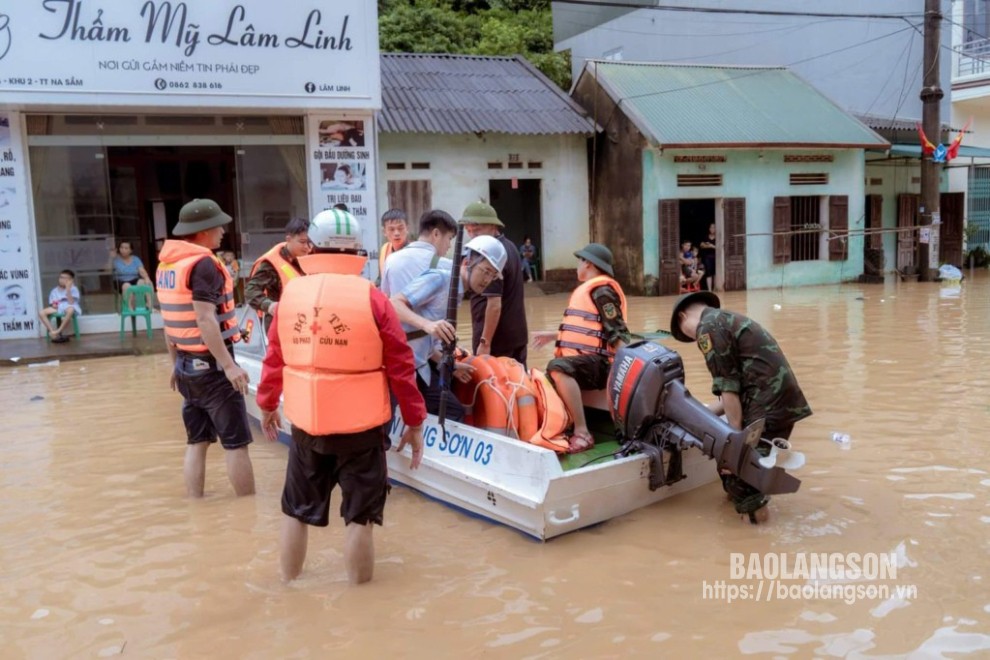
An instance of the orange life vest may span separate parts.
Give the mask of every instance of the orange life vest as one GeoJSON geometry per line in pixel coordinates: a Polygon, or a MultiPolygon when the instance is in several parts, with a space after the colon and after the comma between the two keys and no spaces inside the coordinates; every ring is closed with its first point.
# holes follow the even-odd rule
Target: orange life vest
{"type": "MultiPolygon", "coordinates": [[[[250,277],[253,277],[262,263],[270,263],[280,278],[283,293],[288,283],[288,282],[302,275],[301,271],[289,261],[282,256],[282,249],[287,245],[283,241],[272,248],[256,260],[250,273],[250,277]]],[[[265,294],[271,297],[269,292],[265,290],[265,294]]]]}
{"type": "Polygon", "coordinates": [[[494,357],[486,355],[468,357],[463,361],[475,368],[468,383],[454,382],[454,393],[465,407],[465,416],[464,423],[492,432],[517,438],[518,416],[514,389],[509,387],[507,375],[501,363],[494,357]]]}
{"type": "Polygon", "coordinates": [[[535,444],[560,453],[566,453],[569,449],[569,444],[566,433],[567,429],[573,424],[566,407],[554,387],[552,383],[544,373],[536,369],[531,369],[530,374],[536,395],[539,420],[539,428],[537,432],[527,439],[530,443],[535,444]]]}
{"type": "Polygon", "coordinates": [[[612,287],[620,297],[622,318],[627,318],[627,308],[625,296],[618,282],[606,275],[600,275],[583,283],[575,289],[571,296],[557,335],[555,357],[565,357],[586,354],[604,355],[611,359],[614,355],[614,349],[606,343],[602,322],[598,309],[592,298],[591,293],[595,288],[605,285],[612,287]]]}
{"type": "Polygon", "coordinates": [[[383,276],[386,259],[392,254],[397,251],[392,246],[390,242],[387,242],[382,245],[379,255],[379,277],[383,276]]]}
{"type": "Polygon", "coordinates": [[[284,361],[283,378],[285,416],[296,426],[312,435],[356,433],[382,425],[391,418],[390,398],[383,362],[383,345],[371,306],[370,295],[371,283],[358,276],[322,273],[296,278],[290,281],[283,292],[278,310],[278,333],[284,361]]]}
{"type": "Polygon", "coordinates": [[[539,429],[539,418],[535,386],[526,371],[526,367],[512,358],[506,356],[502,356],[497,359],[502,365],[505,371],[510,389],[514,391],[515,404],[518,414],[518,438],[528,441],[539,429]]]}
{"type": "Polygon", "coordinates": [[[196,315],[193,305],[192,291],[189,285],[192,269],[202,258],[210,258],[224,278],[223,302],[219,306],[217,317],[223,339],[235,342],[241,339],[234,311],[233,280],[222,261],[206,248],[184,240],[166,240],[159,255],[160,262],[156,274],[156,289],[161,308],[167,340],[182,351],[194,353],[208,353],[209,349],[204,343],[196,321],[196,315]]]}

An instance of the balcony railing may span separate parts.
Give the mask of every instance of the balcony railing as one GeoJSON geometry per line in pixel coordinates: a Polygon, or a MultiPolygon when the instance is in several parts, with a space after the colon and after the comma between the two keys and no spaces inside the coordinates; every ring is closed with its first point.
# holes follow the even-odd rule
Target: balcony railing
{"type": "Polygon", "coordinates": [[[959,52],[958,67],[957,74],[959,77],[968,76],[976,76],[990,73],[990,39],[977,39],[969,42],[962,46],[959,52]]]}

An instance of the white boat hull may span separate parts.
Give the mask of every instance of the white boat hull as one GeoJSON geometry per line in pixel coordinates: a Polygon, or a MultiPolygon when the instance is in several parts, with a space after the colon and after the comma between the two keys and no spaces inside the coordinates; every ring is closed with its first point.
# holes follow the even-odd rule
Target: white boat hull
{"type": "MultiPolygon", "coordinates": [[[[686,479],[652,492],[649,488],[650,461],[643,455],[602,459],[579,468],[564,471],[556,452],[456,422],[446,422],[446,435],[442,435],[435,416],[430,414],[424,426],[424,458],[418,470],[410,470],[410,453],[387,452],[390,479],[439,501],[477,516],[511,527],[537,539],[544,540],[611,519],[714,481],[716,477],[715,465],[697,449],[691,449],[683,454],[683,469],[686,479]]],[[[261,373],[259,333],[248,346],[238,345],[237,361],[251,376],[251,394],[248,398],[248,413],[257,420],[261,417],[254,397],[261,373]]],[[[393,447],[398,445],[404,426],[397,408],[389,433],[393,447]]],[[[288,442],[290,429],[283,415],[282,441],[288,442]]]]}

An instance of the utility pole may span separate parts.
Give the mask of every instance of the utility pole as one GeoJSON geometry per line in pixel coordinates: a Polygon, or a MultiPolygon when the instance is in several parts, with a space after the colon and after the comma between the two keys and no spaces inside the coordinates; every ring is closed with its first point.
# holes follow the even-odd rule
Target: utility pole
{"type": "MultiPolygon", "coordinates": [[[[922,123],[925,133],[935,145],[941,145],[941,129],[940,102],[944,95],[940,85],[939,54],[940,49],[942,16],[940,5],[941,0],[925,0],[923,63],[923,87],[920,94],[923,105],[922,123]]],[[[932,281],[934,272],[930,267],[930,259],[933,255],[937,261],[939,244],[940,214],[940,180],[941,164],[934,162],[932,156],[921,156],[921,194],[920,223],[925,226],[920,231],[928,229],[929,243],[923,243],[919,238],[916,258],[920,281],[932,281]]]]}

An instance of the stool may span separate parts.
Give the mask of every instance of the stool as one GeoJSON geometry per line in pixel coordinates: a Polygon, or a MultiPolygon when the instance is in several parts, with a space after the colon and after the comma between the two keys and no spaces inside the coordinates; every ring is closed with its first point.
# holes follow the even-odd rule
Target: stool
{"type": "MultiPolygon", "coordinates": [[[[49,321],[53,326],[59,327],[65,314],[55,313],[48,316],[49,321]]],[[[75,338],[78,340],[80,336],[80,332],[78,322],[78,313],[72,315],[71,321],[75,338]]],[[[46,330],[46,339],[49,343],[51,340],[51,334],[46,330]]]]}

